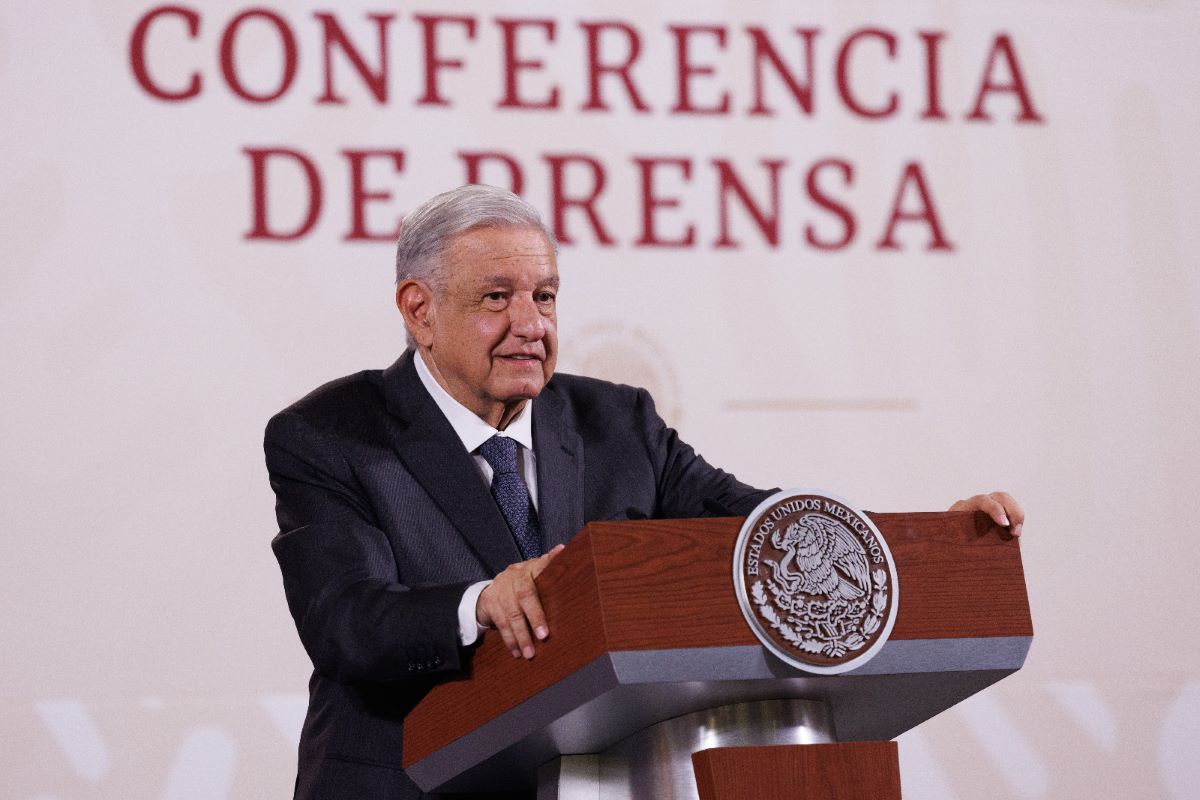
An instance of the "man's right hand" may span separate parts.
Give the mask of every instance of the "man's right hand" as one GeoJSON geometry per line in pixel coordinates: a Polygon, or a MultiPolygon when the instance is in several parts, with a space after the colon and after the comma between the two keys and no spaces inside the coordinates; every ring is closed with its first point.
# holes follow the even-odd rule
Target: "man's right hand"
{"type": "Polygon", "coordinates": [[[480,625],[496,628],[514,657],[534,658],[534,637],[545,641],[549,632],[534,580],[564,547],[561,543],[538,558],[510,565],[493,580],[480,594],[476,604],[476,619],[480,625]]]}

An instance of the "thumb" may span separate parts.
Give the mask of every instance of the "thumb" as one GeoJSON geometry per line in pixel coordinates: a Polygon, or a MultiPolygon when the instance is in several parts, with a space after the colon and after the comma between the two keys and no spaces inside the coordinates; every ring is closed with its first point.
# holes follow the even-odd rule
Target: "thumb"
{"type": "Polygon", "coordinates": [[[552,561],[551,560],[561,552],[565,548],[565,544],[559,544],[536,559],[535,564],[538,573],[539,572],[552,561]]]}

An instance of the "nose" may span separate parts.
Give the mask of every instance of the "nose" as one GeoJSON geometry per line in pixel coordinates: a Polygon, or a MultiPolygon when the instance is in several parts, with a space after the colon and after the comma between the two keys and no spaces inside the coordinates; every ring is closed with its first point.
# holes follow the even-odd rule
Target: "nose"
{"type": "Polygon", "coordinates": [[[530,341],[536,341],[542,339],[546,332],[546,319],[542,314],[531,296],[514,297],[509,307],[510,319],[510,333],[515,336],[530,341]]]}

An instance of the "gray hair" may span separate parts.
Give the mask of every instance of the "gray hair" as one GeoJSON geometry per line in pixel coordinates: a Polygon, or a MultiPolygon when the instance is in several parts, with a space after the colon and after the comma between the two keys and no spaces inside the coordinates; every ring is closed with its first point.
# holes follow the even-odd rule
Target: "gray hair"
{"type": "Polygon", "coordinates": [[[545,235],[557,256],[558,245],[553,232],[544,224],[538,211],[523,199],[509,191],[488,185],[469,184],[435,196],[408,214],[403,221],[397,244],[396,265],[396,284],[411,279],[423,281],[436,290],[444,289],[446,277],[443,270],[442,257],[454,237],[473,229],[482,228],[523,227],[537,229],[545,235]]]}

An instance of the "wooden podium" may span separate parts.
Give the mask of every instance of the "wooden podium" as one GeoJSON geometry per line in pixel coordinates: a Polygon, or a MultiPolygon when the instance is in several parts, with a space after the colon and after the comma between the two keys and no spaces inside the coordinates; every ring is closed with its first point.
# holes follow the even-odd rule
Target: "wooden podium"
{"type": "Polygon", "coordinates": [[[552,633],[532,661],[514,659],[495,634],[485,636],[465,677],[437,684],[404,720],[404,765],[412,779],[426,792],[498,791],[539,786],[539,798],[567,799],[565,786],[591,782],[590,798],[899,798],[896,744],[887,741],[1022,667],[1033,636],[1018,543],[981,512],[869,514],[893,551],[901,591],[898,615],[889,641],[873,659],[856,670],[831,676],[806,674],[780,661],[761,646],[744,621],[731,580],[734,544],[741,518],[589,523],[537,580],[552,633]],[[673,778],[646,774],[675,763],[673,778]]]}

